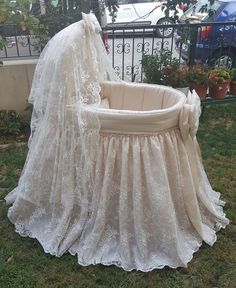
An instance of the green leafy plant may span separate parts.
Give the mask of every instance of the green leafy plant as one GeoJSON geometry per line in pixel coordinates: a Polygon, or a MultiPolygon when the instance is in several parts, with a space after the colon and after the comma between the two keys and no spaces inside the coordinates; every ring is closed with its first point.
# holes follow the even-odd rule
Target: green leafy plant
{"type": "Polygon", "coordinates": [[[171,55],[170,51],[166,50],[161,51],[152,55],[145,54],[142,59],[141,62],[143,70],[145,74],[145,82],[150,83],[158,84],[162,84],[163,82],[163,75],[162,70],[163,68],[171,63],[171,55]]]}
{"type": "MultiPolygon", "coordinates": [[[[112,18],[112,22],[116,22],[115,21],[119,7],[117,0],[106,0],[106,5],[108,8],[109,14],[112,18]]],[[[105,13],[105,11],[102,12],[105,13]]]]}
{"type": "MultiPolygon", "coordinates": [[[[56,1],[50,0],[46,0],[42,1],[44,7],[42,8],[39,0],[19,0],[15,1],[9,0],[0,0],[0,24],[15,24],[17,28],[18,35],[25,33],[36,36],[38,39],[38,48],[41,49],[53,35],[68,25],[81,19],[81,11],[87,13],[92,10],[98,18],[105,13],[105,7],[107,7],[113,20],[115,20],[117,12],[119,8],[118,1],[116,0],[107,0],[103,1],[93,0],[60,0],[56,1]]],[[[195,3],[195,0],[179,0],[173,1],[167,0],[162,4],[167,18],[171,10],[174,14],[174,18],[177,19],[178,11],[177,9],[178,5],[186,4],[187,5],[195,3]]],[[[0,27],[0,49],[4,48],[6,42],[5,37],[9,36],[9,31],[5,31],[6,27],[0,27]]],[[[6,28],[12,31],[11,35],[16,36],[16,31],[14,26],[6,28]]]]}
{"type": "Polygon", "coordinates": [[[230,75],[229,70],[223,67],[217,67],[219,68],[214,68],[210,70],[208,74],[208,78],[210,86],[215,85],[219,85],[223,83],[228,80],[230,80],[230,75]]]}
{"type": "Polygon", "coordinates": [[[145,74],[145,82],[150,83],[168,85],[169,81],[170,81],[169,76],[169,71],[176,70],[179,68],[178,60],[174,58],[172,60],[171,55],[171,51],[167,50],[162,50],[157,52],[152,55],[143,55],[143,57],[141,61],[142,67],[145,74]]]}
{"type": "Polygon", "coordinates": [[[163,83],[164,85],[171,86],[175,88],[184,88],[189,86],[189,67],[186,65],[180,65],[178,61],[176,60],[169,65],[164,68],[164,77],[165,81],[163,83]]]}
{"type": "Polygon", "coordinates": [[[232,68],[229,72],[230,73],[230,77],[232,81],[236,81],[236,68],[232,68]]]}
{"type": "MultiPolygon", "coordinates": [[[[43,10],[38,0],[19,0],[15,1],[7,0],[0,0],[0,50],[3,49],[6,43],[6,37],[13,35],[34,35],[37,39],[37,44],[34,44],[35,48],[40,51],[45,45],[51,37],[64,28],[69,25],[80,20],[82,11],[88,14],[92,9],[99,18],[106,10],[98,12],[99,8],[99,2],[91,0],[60,0],[56,1],[48,0],[44,0],[43,10]]],[[[110,13],[114,18],[118,8],[117,0],[112,0],[110,1],[105,1],[104,5],[108,7],[110,13]]]]}
{"type": "Polygon", "coordinates": [[[23,117],[16,112],[17,111],[12,110],[6,111],[8,110],[4,110],[0,111],[0,135],[13,135],[15,136],[19,134],[23,128],[25,124],[23,117]]]}
{"type": "Polygon", "coordinates": [[[195,64],[194,66],[190,67],[189,72],[189,79],[190,83],[194,83],[195,84],[207,86],[208,84],[208,68],[202,64],[195,64]]]}
{"type": "Polygon", "coordinates": [[[145,82],[150,83],[158,84],[175,87],[179,87],[180,88],[189,86],[189,70],[188,66],[184,65],[180,65],[178,59],[172,57],[171,51],[167,50],[163,50],[159,52],[152,55],[143,55],[143,59],[141,61],[142,67],[145,74],[145,82]]]}

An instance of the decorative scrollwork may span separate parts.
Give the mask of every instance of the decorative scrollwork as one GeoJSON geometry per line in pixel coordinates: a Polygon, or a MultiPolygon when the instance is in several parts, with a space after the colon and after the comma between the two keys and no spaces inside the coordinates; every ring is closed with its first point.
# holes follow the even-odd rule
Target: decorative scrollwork
{"type": "Polygon", "coordinates": [[[126,71],[126,75],[130,75],[128,76],[133,75],[135,74],[135,75],[139,74],[140,65],[136,65],[132,66],[130,65],[125,67],[127,68],[125,69],[126,71]]]}
{"type": "Polygon", "coordinates": [[[18,38],[17,36],[17,41],[18,45],[20,45],[22,47],[28,47],[30,42],[29,36],[19,36],[18,38]]]}
{"type": "Polygon", "coordinates": [[[116,52],[119,54],[126,54],[130,53],[130,43],[123,43],[125,44],[121,43],[119,43],[115,46],[118,48],[116,52]]]}
{"type": "Polygon", "coordinates": [[[126,75],[128,75],[129,76],[133,74],[133,66],[126,66],[125,72],[126,70],[126,75]]]}
{"type": "Polygon", "coordinates": [[[35,54],[33,55],[40,55],[41,51],[42,51],[42,47],[39,42],[38,38],[34,36],[31,36],[29,39],[29,43],[31,48],[31,52],[35,54]]]}
{"type": "Polygon", "coordinates": [[[154,49],[153,49],[155,52],[156,54],[159,50],[160,51],[164,49],[168,49],[171,45],[171,40],[163,40],[161,41],[156,41],[154,45],[154,49]]]}
{"type": "Polygon", "coordinates": [[[141,68],[141,66],[139,65],[133,65],[135,66],[128,65],[130,66],[126,66],[125,70],[126,72],[124,73],[128,76],[131,76],[131,81],[134,82],[136,80],[137,74],[138,76],[141,68]]]}
{"type": "Polygon", "coordinates": [[[120,72],[121,68],[118,66],[114,66],[115,73],[118,74],[116,75],[120,77],[121,70],[120,72]]]}
{"type": "Polygon", "coordinates": [[[154,45],[154,47],[153,51],[155,51],[155,55],[159,50],[160,52],[162,45],[162,41],[156,41],[154,45]]]}
{"type": "Polygon", "coordinates": [[[139,43],[138,42],[136,51],[139,53],[146,53],[150,51],[150,42],[143,42],[145,43],[141,42],[143,43],[139,43]]]}
{"type": "Polygon", "coordinates": [[[16,37],[7,37],[6,40],[6,47],[9,48],[14,48],[12,47],[16,46],[16,41],[18,41],[14,38],[16,37]]]}
{"type": "Polygon", "coordinates": [[[162,42],[162,49],[168,49],[171,45],[171,41],[167,40],[166,40],[162,42]]]}

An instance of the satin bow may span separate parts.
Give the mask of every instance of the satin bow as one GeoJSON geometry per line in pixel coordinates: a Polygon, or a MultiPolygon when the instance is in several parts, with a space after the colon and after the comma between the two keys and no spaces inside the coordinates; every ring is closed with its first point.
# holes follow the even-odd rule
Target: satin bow
{"type": "Polygon", "coordinates": [[[199,97],[195,91],[193,89],[193,92],[188,92],[186,103],[184,105],[180,113],[179,122],[179,126],[181,134],[182,137],[184,142],[186,142],[190,135],[193,140],[195,137],[198,129],[199,123],[199,119],[201,112],[200,98],[199,97]]]}

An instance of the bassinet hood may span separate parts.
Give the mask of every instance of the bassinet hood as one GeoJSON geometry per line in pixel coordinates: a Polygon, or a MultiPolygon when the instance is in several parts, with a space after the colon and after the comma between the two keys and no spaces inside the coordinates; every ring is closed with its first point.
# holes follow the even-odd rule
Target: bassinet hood
{"type": "MultiPolygon", "coordinates": [[[[82,14],[82,20],[67,27],[54,36],[48,43],[40,55],[34,75],[29,101],[33,106],[31,125],[31,135],[29,143],[29,151],[26,164],[17,188],[5,198],[10,204],[17,198],[21,197],[33,203],[38,202],[40,186],[49,185],[54,192],[51,198],[52,202],[56,201],[58,185],[60,185],[60,195],[66,192],[71,183],[71,178],[74,173],[73,163],[80,163],[81,174],[87,175],[83,178],[89,178],[93,160],[96,153],[96,146],[100,125],[98,117],[94,114],[88,115],[83,112],[86,105],[98,106],[100,102],[100,82],[108,79],[117,80],[107,56],[100,34],[101,29],[97,20],[93,14],[82,14]],[[77,159],[73,159],[75,149],[77,153],[77,159]],[[34,170],[39,172],[36,180],[34,170]],[[70,106],[75,106],[72,114],[70,106]]],[[[72,179],[73,185],[77,185],[80,191],[84,179],[72,179]]]]}
{"type": "Polygon", "coordinates": [[[105,48],[104,47],[99,33],[101,29],[97,20],[93,14],[82,14],[83,20],[82,20],[67,27],[54,36],[48,43],[39,58],[35,73],[31,91],[29,98],[29,102],[34,105],[33,115],[31,125],[33,134],[39,122],[45,117],[52,115],[64,115],[66,105],[70,105],[76,103],[78,104],[78,111],[80,111],[81,104],[91,104],[95,105],[100,103],[100,98],[99,94],[100,90],[99,81],[108,79],[116,79],[115,75],[112,70],[111,64],[108,61],[105,48]]]}

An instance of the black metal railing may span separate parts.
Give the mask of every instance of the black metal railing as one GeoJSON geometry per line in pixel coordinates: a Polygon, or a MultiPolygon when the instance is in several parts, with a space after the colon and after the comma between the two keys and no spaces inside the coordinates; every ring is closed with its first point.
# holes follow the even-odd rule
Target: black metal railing
{"type": "MultiPolygon", "coordinates": [[[[179,62],[187,62],[192,65],[197,59],[210,65],[225,65],[232,68],[236,63],[236,22],[216,22],[212,23],[176,24],[147,26],[137,25],[135,27],[126,25],[105,27],[102,33],[108,35],[107,46],[112,65],[119,77],[127,81],[143,81],[144,77],[141,64],[141,60],[145,54],[155,54],[164,49],[170,51],[173,58],[177,58],[179,62]]],[[[33,57],[38,57],[44,44],[40,39],[27,33],[22,33],[13,25],[8,25],[0,26],[1,35],[5,37],[5,45],[0,51],[0,60],[24,57],[28,58],[33,57]]]]}
{"type": "Polygon", "coordinates": [[[40,42],[39,38],[33,35],[30,35],[30,33],[20,31],[17,26],[18,25],[10,24],[3,24],[5,25],[0,25],[0,35],[2,36],[0,44],[2,43],[3,45],[2,49],[0,49],[0,59],[3,60],[15,58],[27,57],[38,57],[40,54],[42,48],[40,42]]]}
{"type": "Polygon", "coordinates": [[[127,26],[116,26],[103,28],[103,33],[108,33],[108,39],[107,43],[108,51],[112,64],[116,72],[123,80],[130,81],[143,81],[144,76],[142,69],[141,62],[143,55],[147,54],[151,55],[164,50],[169,50],[173,58],[177,58],[179,63],[186,62],[191,65],[198,60],[211,66],[218,66],[223,65],[229,68],[236,65],[236,22],[215,22],[213,23],[175,24],[148,26],[137,26],[133,27],[127,26]]]}

